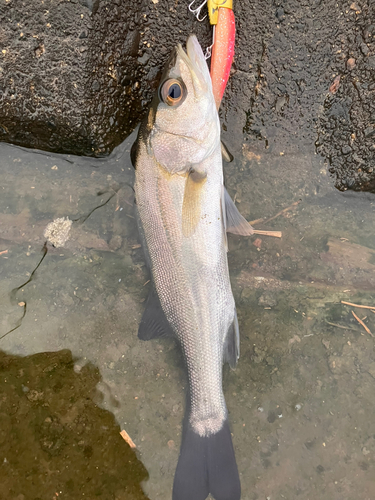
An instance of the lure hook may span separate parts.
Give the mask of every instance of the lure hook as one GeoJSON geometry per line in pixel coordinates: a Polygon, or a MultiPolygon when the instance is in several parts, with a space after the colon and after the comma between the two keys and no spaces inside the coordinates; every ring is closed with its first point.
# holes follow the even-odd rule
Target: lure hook
{"type": "Polygon", "coordinates": [[[202,18],[200,18],[200,15],[203,8],[207,2],[207,0],[204,0],[202,4],[196,8],[195,9],[192,7],[196,0],[192,0],[192,1],[189,5],[189,11],[194,14],[194,15],[199,22],[201,22],[208,16],[206,15],[202,18]]]}
{"type": "Polygon", "coordinates": [[[212,51],[213,43],[212,45],[206,48],[204,55],[205,60],[207,60],[211,57],[212,53],[212,51]]]}
{"type": "Polygon", "coordinates": [[[213,25],[212,43],[209,47],[207,47],[204,54],[205,60],[208,60],[212,55],[212,49],[214,45],[215,39],[215,25],[213,25]]]}

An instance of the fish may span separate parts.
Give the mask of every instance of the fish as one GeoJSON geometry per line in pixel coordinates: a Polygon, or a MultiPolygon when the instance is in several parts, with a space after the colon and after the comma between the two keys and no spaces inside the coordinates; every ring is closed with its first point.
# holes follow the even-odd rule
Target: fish
{"type": "Polygon", "coordinates": [[[182,349],[188,376],[188,390],[180,453],[174,478],[172,500],[205,500],[210,493],[217,500],[240,500],[241,488],[228,419],[228,414],[222,387],[222,369],[225,361],[234,369],[239,357],[239,330],[236,309],[230,282],[227,257],[227,232],[246,235],[252,235],[252,227],[240,213],[224,187],[220,125],[208,67],[197,38],[192,34],[186,42],[186,53],[180,44],[175,47],[165,67],[159,86],[131,151],[132,162],[135,167],[135,193],[136,213],[142,245],[151,276],[150,291],[139,327],[138,337],[143,340],[168,336],[176,338],[182,349]]]}

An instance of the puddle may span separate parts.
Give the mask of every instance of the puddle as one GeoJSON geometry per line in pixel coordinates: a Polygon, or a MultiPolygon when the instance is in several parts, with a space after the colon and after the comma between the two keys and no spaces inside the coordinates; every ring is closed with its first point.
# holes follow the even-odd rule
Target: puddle
{"type": "Polygon", "coordinates": [[[28,499],[47,498],[113,498],[127,500],[147,500],[139,483],[147,477],[147,471],[134,452],[119,434],[120,429],[112,414],[99,406],[100,394],[95,387],[101,380],[99,369],[88,363],[76,374],[71,351],[62,350],[57,352],[46,352],[23,357],[6,354],[0,350],[1,427],[0,438],[2,458],[0,472],[2,494],[6,493],[6,498],[28,499]]]}
{"type": "MultiPolygon", "coordinates": [[[[0,144],[1,193],[0,200],[0,331],[2,403],[0,477],[13,498],[94,498],[132,498],[125,488],[133,488],[134,498],[169,499],[179,450],[183,414],[185,377],[180,353],[172,340],[138,341],[137,330],[148,291],[148,279],[133,217],[133,172],[129,157],[132,135],[109,158],[100,160],[45,154],[0,144]],[[43,256],[44,230],[51,221],[62,217],[74,220],[67,246],[49,248],[38,269],[32,274],[43,256]],[[138,447],[135,455],[118,433],[124,428],[138,447]],[[13,450],[26,449],[21,459],[13,450]],[[30,483],[39,491],[31,494],[30,483]],[[145,493],[139,491],[140,480],[145,493]]],[[[285,155],[274,149],[250,148],[245,140],[242,148],[235,152],[235,162],[224,166],[227,188],[247,220],[267,219],[254,225],[256,229],[282,231],[282,239],[263,236],[248,238],[229,236],[229,265],[241,332],[241,357],[236,371],[224,370],[224,384],[244,500],[296,498],[329,500],[357,498],[369,499],[374,497],[373,473],[375,461],[374,389],[375,369],[374,338],[366,332],[351,311],[375,334],[375,313],[346,305],[342,301],[375,306],[375,198],[372,194],[335,191],[323,160],[308,148],[285,155]]]]}

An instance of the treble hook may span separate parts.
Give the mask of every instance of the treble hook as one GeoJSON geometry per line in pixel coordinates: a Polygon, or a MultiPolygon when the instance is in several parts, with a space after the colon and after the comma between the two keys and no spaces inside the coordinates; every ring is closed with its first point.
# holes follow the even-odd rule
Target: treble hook
{"type": "Polygon", "coordinates": [[[192,1],[189,5],[189,11],[195,15],[196,19],[200,22],[201,22],[208,16],[206,15],[202,18],[199,17],[201,13],[201,11],[207,2],[207,0],[204,0],[202,4],[196,8],[194,10],[192,7],[196,0],[192,0],[192,1]]]}

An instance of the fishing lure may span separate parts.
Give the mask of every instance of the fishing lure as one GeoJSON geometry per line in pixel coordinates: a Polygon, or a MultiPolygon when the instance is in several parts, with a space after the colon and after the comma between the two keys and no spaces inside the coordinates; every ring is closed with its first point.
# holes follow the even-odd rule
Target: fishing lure
{"type": "Polygon", "coordinates": [[[202,11],[205,5],[207,4],[210,23],[213,27],[213,43],[206,51],[206,58],[211,57],[211,68],[210,73],[212,82],[213,92],[217,108],[219,108],[229,77],[234,54],[235,34],[235,17],[232,9],[233,5],[233,0],[205,0],[198,7],[194,7],[195,0],[189,4],[189,9],[196,17],[198,21],[203,21],[207,16],[202,17],[202,11]]]}

